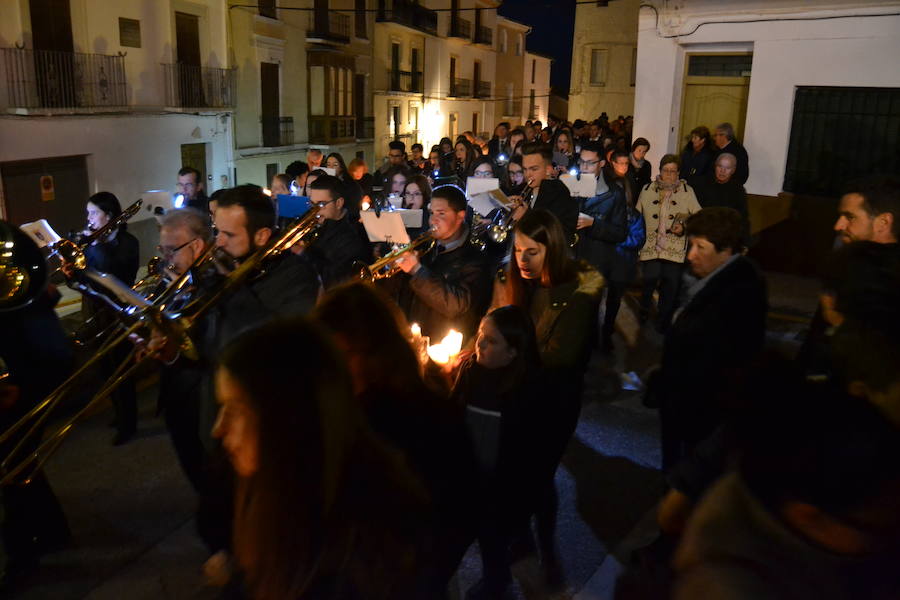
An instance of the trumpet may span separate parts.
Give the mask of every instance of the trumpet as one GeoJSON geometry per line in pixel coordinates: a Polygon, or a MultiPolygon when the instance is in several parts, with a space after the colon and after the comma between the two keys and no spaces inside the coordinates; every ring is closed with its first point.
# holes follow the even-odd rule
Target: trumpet
{"type": "Polygon", "coordinates": [[[108,399],[119,386],[158,354],[159,350],[147,354],[139,360],[133,360],[134,349],[119,366],[110,378],[83,408],[26,454],[54,408],[77,387],[87,373],[116,347],[144,328],[156,328],[179,345],[181,351],[189,357],[197,355],[191,335],[198,321],[224,297],[248,282],[264,276],[272,261],[300,241],[310,242],[316,238],[319,225],[318,214],[321,206],[313,205],[309,211],[288,228],[273,242],[257,250],[227,274],[213,290],[205,295],[199,294],[193,285],[192,272],[219,263],[225,251],[213,244],[188,268],[150,302],[130,305],[116,312],[127,324],[113,339],[108,339],[92,357],[48,396],[0,435],[0,444],[12,441],[18,432],[26,430],[0,464],[0,486],[16,481],[27,485],[59,447],[77,423],[102,402],[108,399]]]}
{"type": "Polygon", "coordinates": [[[373,281],[388,278],[397,274],[401,269],[396,263],[405,255],[410,252],[420,250],[426,252],[430,250],[435,244],[435,240],[433,236],[433,228],[416,238],[407,244],[397,248],[376,261],[371,265],[363,266],[360,273],[360,278],[373,281]]]}
{"type": "Polygon", "coordinates": [[[139,199],[117,216],[109,220],[106,225],[86,236],[75,236],[76,240],[62,239],[50,246],[51,254],[59,258],[61,265],[53,272],[72,270],[84,270],[87,266],[87,261],[84,252],[86,248],[95,242],[103,241],[138,212],[143,203],[143,199],[139,199]]]}

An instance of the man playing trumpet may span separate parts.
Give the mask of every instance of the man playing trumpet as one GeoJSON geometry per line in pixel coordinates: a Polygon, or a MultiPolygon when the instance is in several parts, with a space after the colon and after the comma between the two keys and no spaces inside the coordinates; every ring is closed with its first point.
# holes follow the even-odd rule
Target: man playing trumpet
{"type": "Polygon", "coordinates": [[[419,323],[424,335],[440,340],[451,328],[461,331],[466,337],[473,335],[490,299],[490,273],[485,256],[469,242],[469,229],[465,222],[467,202],[464,193],[456,186],[447,185],[434,189],[430,204],[430,225],[435,244],[420,256],[414,252],[407,253],[398,259],[396,264],[404,273],[388,281],[389,288],[409,321],[419,323]]]}

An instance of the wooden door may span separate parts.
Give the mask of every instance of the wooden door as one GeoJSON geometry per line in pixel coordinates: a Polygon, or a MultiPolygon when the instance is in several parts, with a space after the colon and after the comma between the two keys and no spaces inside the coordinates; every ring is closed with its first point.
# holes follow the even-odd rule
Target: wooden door
{"type": "MultiPolygon", "coordinates": [[[[690,131],[697,126],[704,125],[713,133],[716,125],[725,122],[731,123],[734,127],[737,140],[742,140],[748,101],[750,80],[749,71],[736,71],[733,75],[725,76],[693,75],[686,73],[683,96],[679,138],[679,149],[684,146],[690,131]]],[[[721,58],[732,58],[749,62],[750,55],[744,54],[725,55],[721,58]]],[[[716,57],[721,56],[716,54],[688,55],[688,62],[693,56],[708,57],[716,57]]],[[[739,69],[743,68],[740,61],[736,63],[739,69]]]]}
{"type": "Polygon", "coordinates": [[[206,188],[206,143],[196,143],[192,144],[181,144],[181,162],[182,166],[192,167],[200,172],[201,176],[201,180],[204,184],[204,188],[206,188]]]}
{"type": "Polygon", "coordinates": [[[199,17],[191,14],[175,12],[176,38],[177,83],[182,107],[202,107],[204,103],[204,97],[202,85],[201,58],[199,35],[199,17]]]}
{"type": "MultiPolygon", "coordinates": [[[[85,156],[71,156],[0,164],[5,200],[6,220],[18,225],[44,218],[63,237],[73,230],[81,230],[85,223],[85,204],[90,194],[85,156]],[[54,198],[45,202],[42,196],[41,177],[48,175],[53,178],[54,198]]],[[[119,198],[123,206],[130,204],[129,199],[119,198]]]]}
{"type": "Polygon", "coordinates": [[[263,147],[281,146],[280,133],[279,67],[277,63],[261,62],[260,67],[261,105],[261,114],[263,141],[263,147]]]}
{"type": "Polygon", "coordinates": [[[31,20],[35,75],[38,93],[42,107],[75,107],[80,104],[76,84],[76,68],[73,50],[73,40],[70,9],[70,0],[30,0],[29,5],[31,20]]]}

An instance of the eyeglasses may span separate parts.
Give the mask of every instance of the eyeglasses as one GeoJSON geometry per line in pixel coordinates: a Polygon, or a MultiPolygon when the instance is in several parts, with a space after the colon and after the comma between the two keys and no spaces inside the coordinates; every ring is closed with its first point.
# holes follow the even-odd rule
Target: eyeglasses
{"type": "Polygon", "coordinates": [[[673,173],[677,174],[679,172],[678,168],[663,168],[662,167],[661,172],[665,173],[669,173],[671,174],[673,173]]]}
{"type": "Polygon", "coordinates": [[[314,204],[319,208],[323,208],[329,204],[334,202],[336,201],[332,199],[332,200],[321,201],[314,204]]]}
{"type": "Polygon", "coordinates": [[[404,196],[409,198],[412,197],[423,197],[423,193],[421,191],[417,191],[415,192],[406,192],[405,191],[404,196]]]}
{"type": "Polygon", "coordinates": [[[578,160],[579,164],[584,167],[592,167],[597,165],[601,162],[598,160],[578,160]]]}
{"type": "Polygon", "coordinates": [[[490,171],[475,171],[473,174],[474,177],[479,178],[489,178],[493,177],[493,173],[490,171]]]}
{"type": "Polygon", "coordinates": [[[194,238],[174,248],[166,247],[159,245],[156,248],[158,252],[162,255],[162,257],[167,259],[171,258],[176,254],[182,249],[192,242],[199,238],[194,238]]]}

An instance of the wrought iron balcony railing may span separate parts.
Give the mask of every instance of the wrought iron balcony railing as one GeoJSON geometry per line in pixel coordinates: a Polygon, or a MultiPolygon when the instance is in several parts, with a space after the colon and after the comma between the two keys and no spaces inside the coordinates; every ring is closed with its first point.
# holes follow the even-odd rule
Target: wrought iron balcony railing
{"type": "Polygon", "coordinates": [[[234,108],[236,99],[236,69],[228,69],[196,66],[179,63],[163,64],[166,106],[186,108],[234,108]]]}
{"type": "Polygon", "coordinates": [[[406,26],[436,36],[438,19],[437,14],[434,10],[428,9],[415,2],[408,0],[379,0],[378,11],[375,18],[379,22],[391,22],[406,26]]]}
{"type": "Polygon", "coordinates": [[[374,139],[375,135],[375,128],[374,117],[356,117],[356,137],[358,140],[365,139],[374,139]]]}
{"type": "Polygon", "coordinates": [[[503,105],[502,112],[504,117],[521,117],[522,113],[522,100],[504,100],[503,105]]]}
{"type": "Polygon", "coordinates": [[[451,81],[450,96],[455,97],[469,97],[472,95],[471,86],[471,80],[457,78],[451,81]]]}
{"type": "Polygon", "coordinates": [[[397,92],[403,92],[422,93],[423,81],[422,72],[418,71],[413,72],[393,70],[389,72],[390,78],[390,91],[397,92]]]}
{"type": "Polygon", "coordinates": [[[307,39],[315,39],[349,43],[351,31],[351,19],[349,14],[332,11],[323,12],[317,11],[312,14],[312,29],[307,31],[307,39]]]}
{"type": "Polygon", "coordinates": [[[491,94],[491,86],[490,82],[478,81],[474,96],[477,98],[489,98],[491,94]]]}
{"type": "Polygon", "coordinates": [[[470,21],[457,17],[452,19],[451,17],[449,37],[456,37],[466,39],[471,39],[472,35],[472,24],[470,21]]]}
{"type": "Polygon", "coordinates": [[[493,31],[490,27],[484,26],[479,26],[476,32],[475,43],[480,44],[491,46],[493,45],[493,31]]]}
{"type": "Polygon", "coordinates": [[[7,105],[11,108],[46,108],[65,109],[88,108],[123,108],[127,106],[126,78],[123,56],[11,48],[2,48],[7,94],[7,105]]]}
{"type": "Polygon", "coordinates": [[[289,146],[294,144],[294,126],[293,117],[269,117],[265,116],[261,118],[263,145],[265,147],[270,147],[289,146]]]}
{"type": "Polygon", "coordinates": [[[350,142],[356,139],[355,125],[356,121],[355,117],[351,116],[309,116],[309,141],[313,143],[328,144],[350,142]]]}

